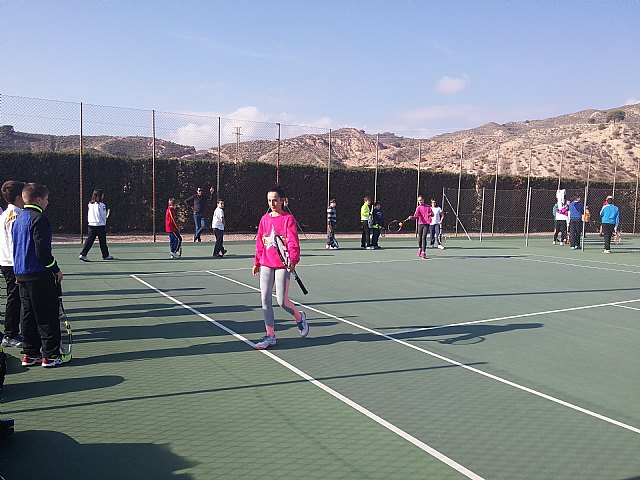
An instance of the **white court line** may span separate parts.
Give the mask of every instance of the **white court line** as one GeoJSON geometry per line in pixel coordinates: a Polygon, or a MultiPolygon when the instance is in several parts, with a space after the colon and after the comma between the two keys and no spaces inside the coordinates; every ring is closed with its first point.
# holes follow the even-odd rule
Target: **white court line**
{"type": "Polygon", "coordinates": [[[583,265],[571,263],[543,260],[528,258],[521,257],[517,257],[518,260],[528,261],[535,262],[552,264],[592,269],[600,270],[611,271],[622,273],[640,274],[640,271],[625,270],[613,268],[592,266],[593,265],[583,265]]]}
{"type": "Polygon", "coordinates": [[[560,309],[536,312],[506,316],[480,320],[437,326],[426,327],[387,333],[390,336],[417,332],[431,330],[441,329],[459,326],[478,324],[497,321],[543,315],[557,313],[580,310],[610,306],[623,306],[620,304],[638,302],[640,299],[633,299],[635,300],[630,300],[590,305],[560,309]]]}
{"type": "Polygon", "coordinates": [[[616,304],[612,306],[614,306],[622,308],[632,309],[633,310],[640,311],[640,308],[636,308],[623,305],[616,304]]]}
{"type": "MultiPolygon", "coordinates": [[[[404,439],[425,452],[459,472],[469,479],[478,480],[484,480],[483,478],[415,437],[338,392],[267,350],[261,350],[260,352],[327,393],[404,439]]],[[[134,275],[131,277],[180,306],[213,324],[254,349],[254,344],[245,337],[192,307],[180,301],[134,275]]]]}
{"type": "Polygon", "coordinates": [[[640,265],[628,264],[612,262],[608,261],[594,260],[586,259],[575,257],[561,257],[549,255],[535,254],[528,254],[524,256],[540,257],[556,259],[563,260],[577,261],[591,263],[620,266],[633,267],[640,268],[640,265]]]}
{"type": "MultiPolygon", "coordinates": [[[[356,328],[387,339],[446,362],[512,387],[558,404],[633,432],[640,434],[640,428],[630,425],[568,402],[500,377],[467,365],[423,348],[393,337],[388,334],[382,333],[367,327],[301,303],[294,301],[292,302],[314,312],[350,325],[356,328]]],[[[259,292],[259,288],[244,283],[211,271],[209,273],[215,276],[259,292]]]]}

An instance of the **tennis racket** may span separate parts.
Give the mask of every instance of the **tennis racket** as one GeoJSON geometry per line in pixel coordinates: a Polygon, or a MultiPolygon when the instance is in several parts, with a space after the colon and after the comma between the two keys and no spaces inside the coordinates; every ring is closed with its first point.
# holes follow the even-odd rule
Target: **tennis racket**
{"type": "Polygon", "coordinates": [[[66,344],[61,339],[61,355],[66,362],[72,358],[72,349],[73,339],[71,326],[63,304],[62,293],[62,289],[60,283],[58,283],[59,318],[61,323],[64,324],[67,334],[66,344]]]}
{"type": "Polygon", "coordinates": [[[397,220],[393,220],[388,224],[387,229],[388,234],[392,234],[400,232],[403,226],[404,225],[402,221],[397,220]]]}
{"type": "MultiPolygon", "coordinates": [[[[279,256],[285,268],[290,268],[290,256],[287,248],[281,236],[275,234],[274,242],[279,256]]],[[[294,268],[291,268],[291,272],[293,273],[295,279],[304,295],[308,294],[307,290],[294,268]]]]}

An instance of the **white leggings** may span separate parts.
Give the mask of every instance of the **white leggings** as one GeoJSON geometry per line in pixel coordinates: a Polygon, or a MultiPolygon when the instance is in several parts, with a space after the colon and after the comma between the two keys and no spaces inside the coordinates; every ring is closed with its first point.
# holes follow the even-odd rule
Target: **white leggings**
{"type": "Polygon", "coordinates": [[[290,279],[290,272],[283,268],[274,269],[269,267],[260,266],[260,285],[262,308],[265,325],[268,327],[274,327],[274,317],[272,301],[272,291],[275,283],[277,301],[281,307],[295,318],[297,313],[294,305],[289,299],[288,294],[290,279]]]}

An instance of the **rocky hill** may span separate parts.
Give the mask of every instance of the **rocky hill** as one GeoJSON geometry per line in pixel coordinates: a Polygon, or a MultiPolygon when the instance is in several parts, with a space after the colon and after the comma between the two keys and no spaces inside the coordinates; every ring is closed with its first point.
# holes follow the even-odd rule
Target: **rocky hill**
{"type": "MultiPolygon", "coordinates": [[[[80,145],[79,136],[62,136],[17,132],[9,125],[2,125],[0,129],[0,150],[21,150],[34,152],[43,151],[79,151],[80,145]]],[[[148,137],[134,136],[83,136],[83,148],[85,153],[98,153],[112,156],[143,157],[152,157],[152,138],[148,137]]],[[[156,153],[159,158],[172,158],[196,154],[196,148],[182,145],[156,138],[156,153]]]]}
{"type": "MultiPolygon", "coordinates": [[[[640,103],[607,110],[588,110],[541,120],[530,120],[502,124],[490,123],[473,129],[444,134],[424,140],[397,136],[388,132],[374,135],[352,128],[343,128],[332,132],[332,166],[371,168],[375,166],[377,145],[378,163],[381,167],[417,167],[420,149],[421,168],[434,171],[459,171],[461,156],[463,172],[481,175],[495,175],[497,159],[500,174],[527,175],[530,161],[533,176],[557,176],[561,171],[564,178],[585,178],[590,158],[592,163],[591,174],[593,179],[612,179],[615,169],[618,181],[635,181],[640,155],[640,103]]],[[[308,164],[322,166],[327,165],[329,142],[328,134],[319,135],[307,134],[281,140],[279,148],[275,140],[258,140],[227,144],[221,146],[221,160],[226,162],[245,161],[259,161],[275,164],[278,154],[281,164],[308,164]]],[[[14,132],[10,126],[1,126],[0,131],[0,150],[39,150],[77,151],[80,146],[78,136],[60,136],[14,132]]],[[[151,137],[124,137],[96,136],[83,138],[85,151],[93,151],[114,156],[151,157],[151,137]]],[[[159,158],[217,159],[217,147],[199,151],[192,147],[157,139],[156,144],[159,158]]]]}

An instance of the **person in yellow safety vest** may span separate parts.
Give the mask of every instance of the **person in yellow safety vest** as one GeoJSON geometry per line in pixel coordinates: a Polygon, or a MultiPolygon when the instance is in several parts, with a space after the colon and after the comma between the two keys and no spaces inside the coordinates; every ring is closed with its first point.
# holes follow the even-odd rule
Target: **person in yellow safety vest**
{"type": "Polygon", "coordinates": [[[366,249],[372,249],[371,244],[371,227],[373,218],[372,215],[371,200],[369,196],[364,196],[364,202],[361,208],[360,218],[362,226],[361,248],[366,249]]]}

